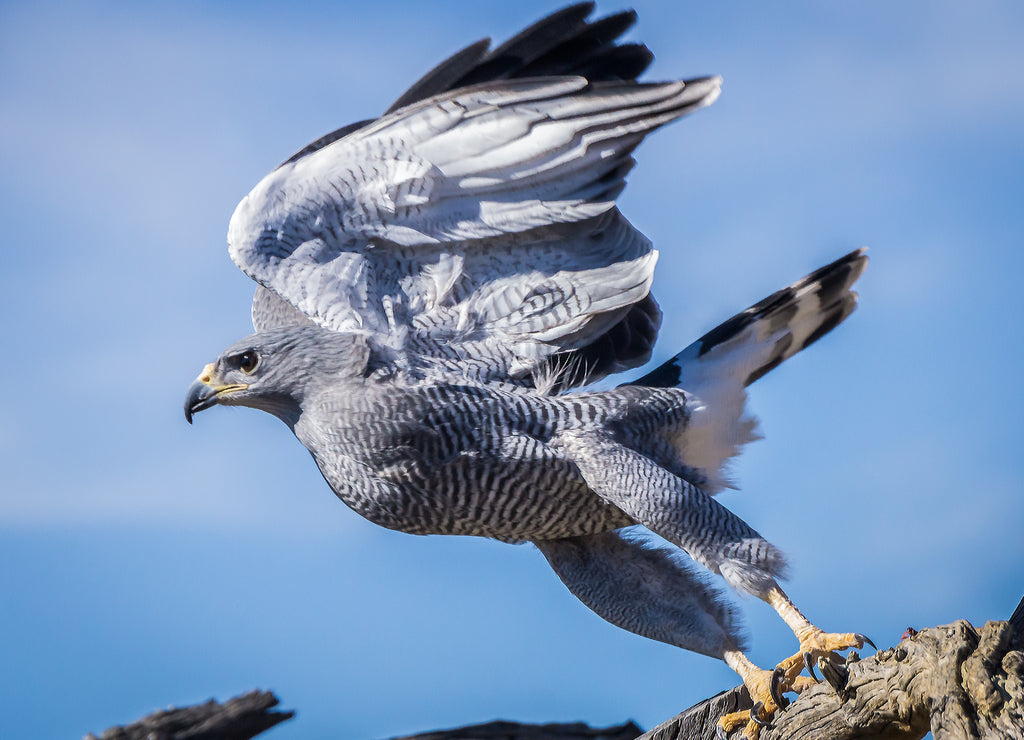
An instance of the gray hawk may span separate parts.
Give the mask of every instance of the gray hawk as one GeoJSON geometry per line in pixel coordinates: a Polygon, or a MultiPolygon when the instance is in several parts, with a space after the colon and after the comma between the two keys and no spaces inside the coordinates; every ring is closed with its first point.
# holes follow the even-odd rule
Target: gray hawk
{"type": "Polygon", "coordinates": [[[423,76],[380,117],[341,128],[307,146],[272,171],[240,202],[229,224],[229,255],[258,285],[251,312],[256,333],[232,345],[203,370],[187,394],[186,418],[215,404],[248,406],[274,414],[292,429],[340,500],[374,523],[407,533],[472,535],[535,544],[570,591],[601,617],[632,632],[724,660],[740,674],[756,703],[754,711],[721,718],[721,734],[742,725],[750,738],[785,701],[782,694],[809,686],[802,666],[867,639],[858,633],[826,634],[803,617],[777,584],[787,565],[782,553],[713,497],[728,484],[725,466],[756,433],[756,420],[746,409],[746,386],[828,332],[854,311],[857,295],[850,289],[867,262],[862,250],[841,258],[729,319],[640,380],[611,390],[582,389],[607,375],[639,366],[649,360],[662,316],[650,290],[658,252],[615,207],[636,148],[650,132],[716,100],[720,77],[653,83],[636,81],[653,58],[645,46],[618,41],[636,19],[632,10],[591,21],[592,2],[553,13],[492,50],[487,39],[468,46],[423,76]],[[771,672],[758,669],[742,654],[743,641],[733,609],[679,551],[735,587],[769,602],[796,633],[801,649],[771,672]],[[668,550],[623,531],[639,524],[681,549],[668,550]]]}

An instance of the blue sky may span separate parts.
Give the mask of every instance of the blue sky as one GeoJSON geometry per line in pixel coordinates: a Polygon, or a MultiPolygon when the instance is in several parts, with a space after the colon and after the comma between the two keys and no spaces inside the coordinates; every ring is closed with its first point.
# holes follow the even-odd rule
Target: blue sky
{"type": "MultiPolygon", "coordinates": [[[[234,204],[274,165],[323,132],[381,111],[428,67],[479,36],[505,38],[557,5],[522,3],[123,4],[0,6],[0,205],[4,242],[0,312],[6,319],[0,437],[0,695],[17,711],[0,718],[2,738],[74,738],[159,708],[270,687],[300,715],[268,738],[377,738],[495,718],[606,723],[635,719],[647,728],[737,681],[723,664],[622,632],[600,621],[567,593],[534,549],[468,539],[408,536],[373,527],[336,501],[305,451],[277,420],[246,409],[216,409],[185,425],[180,406],[188,383],[223,347],[248,333],[252,284],[229,262],[224,235],[234,204]]],[[[653,135],[641,148],[620,206],[662,251],[655,291],[667,316],[655,359],[663,359],[732,313],[852,248],[872,248],[858,312],[834,334],[757,383],[750,394],[767,439],[751,446],[734,470],[743,489],[720,499],[788,553],[795,567],[787,590],[810,618],[827,629],[865,631],[882,647],[896,642],[905,627],[1007,617],[1024,592],[1024,455],[1020,454],[1022,336],[1014,313],[1024,272],[1024,8],[1012,2],[690,3],[635,2],[641,20],[635,32],[657,55],[649,80],[722,73],[725,91],[715,106],[653,135]]],[[[794,638],[767,605],[737,597],[751,633],[752,658],[767,667],[796,650],[794,638]]],[[[624,6],[600,2],[602,15],[624,6]]]]}

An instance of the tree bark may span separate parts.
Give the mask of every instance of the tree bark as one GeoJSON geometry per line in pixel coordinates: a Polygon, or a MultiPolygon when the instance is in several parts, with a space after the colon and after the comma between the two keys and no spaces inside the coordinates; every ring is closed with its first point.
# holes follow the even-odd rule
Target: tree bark
{"type": "MultiPolygon", "coordinates": [[[[988,622],[979,633],[965,620],[951,624],[924,630],[895,646],[863,659],[852,652],[845,662],[834,666],[819,660],[819,668],[827,680],[809,689],[773,718],[771,726],[760,731],[760,740],[898,740],[919,740],[930,730],[936,740],[1024,739],[1024,655],[1013,640],[1010,622],[988,622]]],[[[751,700],[742,686],[698,704],[645,734],[639,740],[713,740],[719,715],[751,707],[751,700]]],[[[731,737],[741,736],[739,728],[731,737]]]]}

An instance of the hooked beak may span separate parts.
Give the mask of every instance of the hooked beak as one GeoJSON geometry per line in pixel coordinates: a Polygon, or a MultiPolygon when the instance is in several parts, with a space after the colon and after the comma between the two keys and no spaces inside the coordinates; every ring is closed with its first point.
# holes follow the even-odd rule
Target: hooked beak
{"type": "Polygon", "coordinates": [[[188,389],[184,410],[186,421],[191,424],[193,414],[211,407],[217,404],[223,395],[234,392],[247,389],[249,385],[244,383],[226,384],[216,383],[215,366],[211,363],[205,366],[199,376],[188,389]]]}

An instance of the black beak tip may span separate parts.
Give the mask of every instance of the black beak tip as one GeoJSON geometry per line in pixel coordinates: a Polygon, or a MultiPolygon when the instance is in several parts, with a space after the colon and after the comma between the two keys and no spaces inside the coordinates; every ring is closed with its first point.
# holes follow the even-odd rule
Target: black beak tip
{"type": "Polygon", "coordinates": [[[184,412],[186,421],[192,425],[194,414],[210,407],[217,403],[217,394],[216,390],[198,380],[190,386],[184,404],[184,412]]]}

